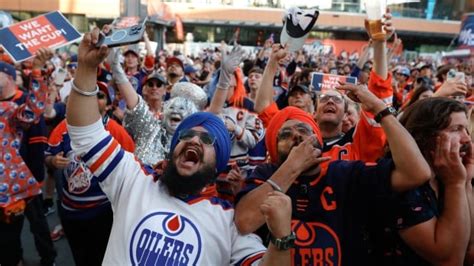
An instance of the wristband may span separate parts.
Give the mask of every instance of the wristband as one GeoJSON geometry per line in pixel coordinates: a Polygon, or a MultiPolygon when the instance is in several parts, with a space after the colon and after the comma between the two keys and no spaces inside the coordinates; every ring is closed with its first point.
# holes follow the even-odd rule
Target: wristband
{"type": "Polygon", "coordinates": [[[273,190],[280,192],[282,192],[283,194],[283,192],[279,185],[274,182],[273,180],[269,179],[267,179],[266,182],[271,185],[271,188],[272,186],[273,190]]]}
{"type": "Polygon", "coordinates": [[[75,85],[74,81],[72,81],[71,84],[71,88],[76,92],[81,95],[86,96],[95,96],[97,95],[99,91],[99,88],[96,84],[96,89],[93,91],[84,91],[80,89],[75,85]]]}
{"type": "Polygon", "coordinates": [[[396,117],[397,113],[397,111],[392,107],[387,107],[374,116],[374,120],[378,123],[380,123],[383,117],[387,116],[388,115],[392,115],[396,117]]]}

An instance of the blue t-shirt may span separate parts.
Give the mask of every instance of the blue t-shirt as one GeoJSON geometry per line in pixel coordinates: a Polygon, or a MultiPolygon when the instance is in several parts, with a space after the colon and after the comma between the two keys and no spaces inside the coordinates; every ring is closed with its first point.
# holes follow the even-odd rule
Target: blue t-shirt
{"type": "Polygon", "coordinates": [[[370,226],[371,230],[371,238],[373,242],[378,244],[373,247],[375,257],[377,265],[396,266],[420,266],[429,265],[431,264],[415,253],[399,236],[398,231],[404,229],[423,223],[435,217],[439,217],[440,211],[442,207],[442,199],[437,199],[435,192],[428,182],[423,185],[415,189],[403,193],[395,194],[378,202],[374,220],[379,221],[370,226]]]}

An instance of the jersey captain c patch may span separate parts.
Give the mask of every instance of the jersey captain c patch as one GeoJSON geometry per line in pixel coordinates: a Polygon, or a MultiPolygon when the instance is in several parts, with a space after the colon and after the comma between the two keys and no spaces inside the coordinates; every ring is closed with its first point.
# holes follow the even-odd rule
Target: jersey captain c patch
{"type": "Polygon", "coordinates": [[[199,260],[201,255],[202,243],[201,236],[198,229],[194,223],[186,217],[170,212],[155,212],[148,215],[141,220],[136,227],[133,232],[130,244],[130,256],[132,265],[199,265],[199,260]]]}

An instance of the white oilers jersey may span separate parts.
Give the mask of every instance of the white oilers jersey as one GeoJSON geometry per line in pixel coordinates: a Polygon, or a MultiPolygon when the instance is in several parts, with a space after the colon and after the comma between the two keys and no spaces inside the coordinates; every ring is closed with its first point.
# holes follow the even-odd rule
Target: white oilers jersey
{"type": "Polygon", "coordinates": [[[249,170],[249,151],[257,145],[265,136],[265,130],[263,125],[257,114],[253,112],[253,103],[245,97],[242,108],[230,106],[225,106],[222,111],[221,115],[224,120],[229,120],[236,125],[236,131],[231,135],[232,145],[230,163],[236,162],[238,166],[246,170],[249,170]]]}
{"type": "Polygon", "coordinates": [[[132,153],[125,152],[103,127],[102,122],[98,122],[86,127],[68,127],[73,149],[92,170],[94,177],[98,179],[103,190],[111,202],[114,213],[114,220],[103,264],[107,265],[254,265],[258,264],[266,249],[256,235],[239,235],[233,221],[234,211],[230,204],[218,198],[193,197],[183,200],[170,196],[162,182],[154,182],[152,177],[145,175],[132,153]]]}

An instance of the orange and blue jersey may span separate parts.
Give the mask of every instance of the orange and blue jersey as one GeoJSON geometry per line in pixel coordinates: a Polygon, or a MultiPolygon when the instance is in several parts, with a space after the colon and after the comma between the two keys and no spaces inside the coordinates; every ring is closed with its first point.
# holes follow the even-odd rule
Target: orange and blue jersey
{"type": "MultiPolygon", "coordinates": [[[[348,132],[345,136],[335,143],[325,143],[323,150],[323,156],[328,156],[336,160],[361,160],[367,162],[376,162],[379,158],[383,156],[383,152],[386,142],[386,135],[381,125],[374,120],[374,115],[361,109],[360,120],[354,129],[348,132]]],[[[392,106],[393,94],[393,89],[391,85],[392,76],[389,74],[388,78],[384,80],[373,71],[371,71],[368,87],[371,92],[380,99],[388,106],[392,106]]]]}
{"type": "Polygon", "coordinates": [[[0,102],[0,132],[2,148],[0,150],[0,207],[5,207],[18,201],[37,195],[41,193],[41,187],[40,183],[44,177],[43,157],[46,130],[42,114],[44,110],[47,90],[47,85],[40,76],[35,75],[30,84],[30,92],[28,94],[18,90],[12,98],[0,102]]]}
{"type": "MultiPolygon", "coordinates": [[[[63,170],[61,175],[63,187],[62,186],[61,208],[65,217],[76,219],[90,219],[102,213],[110,207],[110,203],[101,189],[96,178],[92,178],[91,172],[88,168],[72,151],[70,138],[68,133],[66,120],[62,120],[58,125],[51,133],[48,143],[48,148],[46,152],[46,156],[53,156],[61,152],[70,160],[68,167],[63,170]]],[[[132,152],[134,151],[134,145],[133,141],[124,128],[114,120],[105,118],[104,122],[107,130],[115,137],[125,150],[132,152]]]]}
{"type": "MultiPolygon", "coordinates": [[[[368,222],[369,213],[373,212],[374,206],[373,202],[381,195],[391,194],[390,176],[394,165],[392,160],[384,159],[376,163],[365,163],[361,161],[333,161],[323,168],[319,176],[299,176],[286,193],[292,200],[292,230],[296,235],[295,248],[291,249],[292,265],[366,265],[367,253],[369,242],[363,238],[368,222]]],[[[278,166],[274,164],[264,164],[257,167],[250,177],[246,178],[244,189],[237,195],[237,202],[248,193],[262,184],[277,171],[278,166]]],[[[268,231],[265,225],[257,231],[263,239],[267,239],[268,231]]]]}

